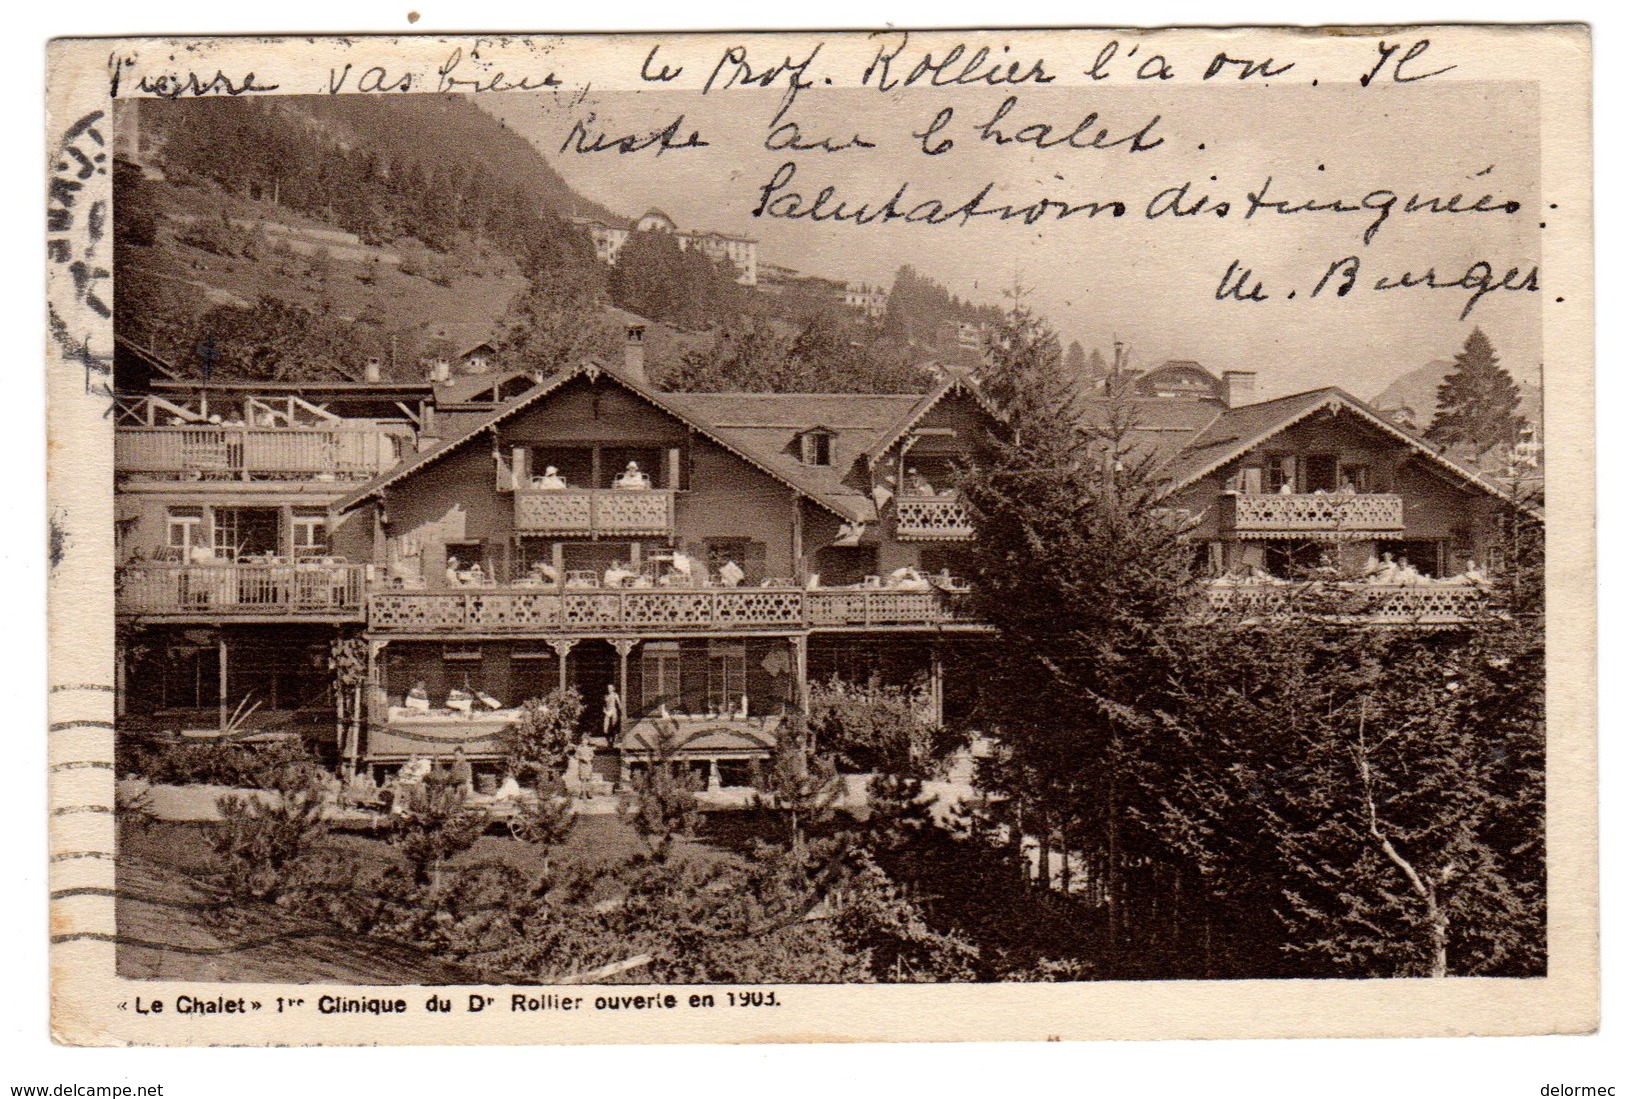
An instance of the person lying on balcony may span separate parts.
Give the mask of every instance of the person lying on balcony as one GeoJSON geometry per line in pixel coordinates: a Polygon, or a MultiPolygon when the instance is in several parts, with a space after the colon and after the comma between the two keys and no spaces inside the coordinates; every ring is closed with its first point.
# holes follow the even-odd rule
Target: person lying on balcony
{"type": "Polygon", "coordinates": [[[500,711],[504,709],[502,702],[482,690],[474,692],[481,705],[492,711],[500,711]]]}
{"type": "Polygon", "coordinates": [[[919,570],[909,566],[903,566],[890,573],[886,579],[886,587],[902,591],[931,591],[931,583],[919,570]]]}
{"type": "Polygon", "coordinates": [[[911,495],[920,496],[933,496],[937,493],[931,483],[922,476],[916,468],[911,467],[907,471],[906,491],[911,495]]]}
{"type": "Polygon", "coordinates": [[[466,690],[454,688],[449,693],[445,701],[446,708],[463,714],[467,716],[472,716],[474,700],[472,694],[466,690]]]}
{"type": "Polygon", "coordinates": [[[1292,479],[1284,479],[1277,490],[1278,494],[1285,495],[1289,495],[1294,494],[1294,489],[1292,479]]]}
{"type": "Polygon", "coordinates": [[[603,575],[603,586],[607,588],[616,588],[625,587],[636,575],[628,563],[618,561],[611,564],[605,571],[603,575]]]}
{"type": "Polygon", "coordinates": [[[218,559],[211,548],[203,545],[195,545],[190,548],[189,555],[189,563],[195,565],[202,565],[211,566],[218,563],[218,559]]]}
{"type": "Polygon", "coordinates": [[[533,487],[545,490],[562,490],[568,487],[565,478],[559,474],[557,467],[549,465],[545,469],[543,475],[538,478],[533,478],[533,487]]]}
{"type": "Polygon", "coordinates": [[[1403,585],[1415,585],[1421,583],[1424,579],[1419,570],[1409,563],[1407,558],[1402,556],[1399,561],[1393,582],[1403,585]]]}
{"type": "Polygon", "coordinates": [[[463,584],[475,586],[481,585],[486,581],[481,564],[476,561],[466,570],[460,574],[460,579],[463,584]]]}
{"type": "Polygon", "coordinates": [[[559,582],[560,576],[559,570],[549,563],[538,561],[530,563],[529,574],[533,580],[542,581],[550,585],[555,585],[559,582]]]}
{"type": "Polygon", "coordinates": [[[718,578],[725,587],[733,588],[739,586],[745,576],[744,571],[730,558],[718,570],[718,578]]]}
{"type": "Polygon", "coordinates": [[[1352,479],[1344,477],[1338,490],[1340,494],[1349,495],[1358,494],[1359,491],[1352,479]]]}
{"type": "Polygon", "coordinates": [[[1396,583],[1400,568],[1399,564],[1395,562],[1390,552],[1383,552],[1380,562],[1373,558],[1368,559],[1364,572],[1366,581],[1373,584],[1386,585],[1396,583]]]}
{"type": "Polygon", "coordinates": [[[612,486],[617,489],[630,489],[645,490],[650,488],[651,484],[648,475],[641,471],[636,461],[629,461],[624,471],[616,477],[612,486]]]}
{"type": "Polygon", "coordinates": [[[427,713],[431,708],[429,696],[424,682],[420,680],[406,694],[404,702],[405,709],[427,713]]]}

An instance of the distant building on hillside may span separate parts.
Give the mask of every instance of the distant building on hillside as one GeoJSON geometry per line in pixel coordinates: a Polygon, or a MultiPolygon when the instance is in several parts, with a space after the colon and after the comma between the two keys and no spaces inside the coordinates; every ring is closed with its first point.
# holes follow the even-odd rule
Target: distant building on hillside
{"type": "Polygon", "coordinates": [[[739,272],[738,283],[754,287],[758,280],[757,240],[711,230],[680,230],[673,218],[656,208],[651,208],[629,225],[621,225],[594,218],[574,218],[574,223],[587,229],[592,237],[597,258],[611,266],[615,265],[626,242],[632,232],[656,232],[673,234],[682,249],[696,248],[710,259],[731,263],[739,272]]]}
{"type": "Polygon", "coordinates": [[[860,311],[868,318],[874,320],[882,320],[886,317],[889,305],[889,290],[883,286],[860,283],[848,283],[845,289],[844,302],[846,306],[860,311]]]}

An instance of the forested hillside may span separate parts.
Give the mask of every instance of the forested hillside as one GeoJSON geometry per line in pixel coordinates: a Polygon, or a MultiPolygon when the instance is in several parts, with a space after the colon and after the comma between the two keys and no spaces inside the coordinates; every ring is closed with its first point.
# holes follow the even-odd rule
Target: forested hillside
{"type": "Polygon", "coordinates": [[[370,358],[380,359],[388,376],[422,377],[422,361],[491,342],[503,367],[549,370],[589,354],[616,354],[625,311],[662,325],[674,338],[651,341],[649,366],[657,380],[675,389],[910,391],[930,384],[924,362],[966,353],[957,326],[985,324],[999,311],[963,302],[909,266],[898,271],[889,316],[879,323],[843,306],[838,284],[812,278],[800,285],[835,289],[772,294],[737,285],[736,272],[661,234],[633,234],[613,270],[597,260],[589,234],[572,217],[624,220],[576,194],[534,147],[462,96],[414,95],[151,101],[139,108],[139,147],[122,149],[115,198],[116,324],[121,335],[156,352],[190,375],[274,379],[357,378],[370,358]]]}

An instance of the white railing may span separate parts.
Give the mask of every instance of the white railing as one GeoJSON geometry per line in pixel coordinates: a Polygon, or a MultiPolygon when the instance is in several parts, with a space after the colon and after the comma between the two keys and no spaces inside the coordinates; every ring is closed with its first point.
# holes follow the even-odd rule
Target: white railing
{"type": "Polygon", "coordinates": [[[311,563],[280,564],[223,563],[211,565],[143,564],[125,566],[117,572],[117,610],[124,614],[210,616],[307,615],[361,619],[365,604],[365,565],[311,563]]]}
{"type": "Polygon", "coordinates": [[[1237,531],[1267,532],[1328,531],[1347,531],[1397,534],[1404,529],[1403,498],[1393,494],[1331,493],[1253,494],[1235,494],[1234,527],[1237,531]]]}
{"type": "Polygon", "coordinates": [[[1384,585],[1360,583],[1308,583],[1210,582],[1206,591],[1208,606],[1214,611],[1253,617],[1280,617],[1294,614],[1362,622],[1433,624],[1460,622],[1486,611],[1486,592],[1480,585],[1433,582],[1398,585],[1384,585]]]}
{"type": "Polygon", "coordinates": [[[534,534],[593,534],[665,536],[672,532],[674,521],[674,491],[658,489],[562,490],[517,489],[514,494],[514,519],[516,531],[534,534]]]}
{"type": "Polygon", "coordinates": [[[115,433],[115,470],[121,475],[162,480],[333,481],[367,480],[394,466],[398,458],[396,440],[387,433],[366,429],[256,428],[205,425],[180,427],[118,428],[115,433]]]}
{"type": "Polygon", "coordinates": [[[944,496],[922,497],[899,496],[896,502],[896,526],[898,539],[908,541],[931,540],[968,540],[975,536],[968,510],[956,494],[944,496]]]}
{"type": "Polygon", "coordinates": [[[961,621],[949,596],[940,593],[858,589],[759,588],[654,590],[650,589],[555,591],[495,587],[444,591],[375,591],[370,598],[369,625],[380,630],[626,630],[799,628],[931,624],[961,621]]]}

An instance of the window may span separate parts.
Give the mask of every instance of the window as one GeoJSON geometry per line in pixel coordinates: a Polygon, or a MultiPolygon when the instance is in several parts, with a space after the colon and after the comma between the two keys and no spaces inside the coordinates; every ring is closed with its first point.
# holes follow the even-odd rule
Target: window
{"type": "Polygon", "coordinates": [[[724,715],[736,713],[745,694],[746,660],[746,646],[741,642],[726,642],[714,641],[709,643],[707,666],[707,710],[724,715]]]}
{"type": "Polygon", "coordinates": [[[1265,569],[1272,576],[1284,579],[1299,579],[1306,571],[1323,567],[1328,564],[1327,544],[1307,541],[1270,541],[1265,544],[1265,569]]]}
{"type": "Polygon", "coordinates": [[[816,558],[817,569],[822,586],[847,586],[862,583],[867,576],[876,574],[878,569],[877,546],[836,547],[832,546],[819,549],[816,558]]]}
{"type": "Polygon", "coordinates": [[[295,509],[292,520],[292,534],[293,554],[295,558],[327,556],[330,552],[326,512],[315,509],[295,509]]]}
{"type": "Polygon", "coordinates": [[[808,431],[801,436],[801,459],[804,464],[814,466],[831,466],[832,436],[828,431],[808,431]]]}
{"type": "Polygon", "coordinates": [[[1318,491],[1328,493],[1336,492],[1338,486],[1338,461],[1335,454],[1315,454],[1306,456],[1303,462],[1303,477],[1301,486],[1297,486],[1299,491],[1311,493],[1318,491]]]}
{"type": "Polygon", "coordinates": [[[183,558],[189,558],[192,548],[205,545],[202,507],[175,507],[169,509],[167,527],[167,546],[180,551],[183,558]]]}
{"type": "Polygon", "coordinates": [[[682,692],[680,651],[678,641],[647,642],[642,649],[641,662],[641,715],[656,714],[663,703],[672,713],[681,710],[682,692]]]}
{"type": "Polygon", "coordinates": [[[246,556],[279,553],[279,510],[274,508],[224,508],[215,510],[213,541],[216,556],[231,560],[246,556]]]}
{"type": "Polygon", "coordinates": [[[1294,489],[1294,459],[1289,455],[1271,455],[1266,458],[1264,473],[1264,490],[1271,493],[1278,492],[1285,486],[1294,489]]]}

